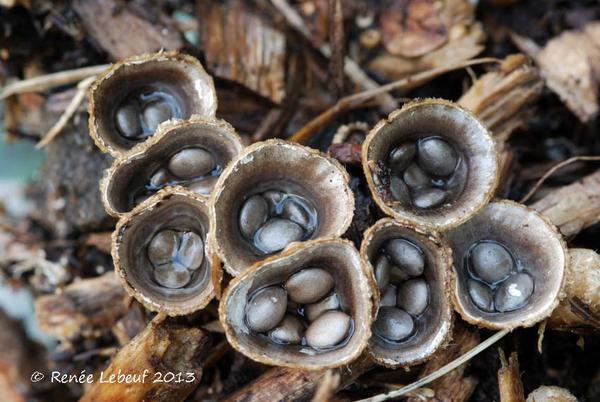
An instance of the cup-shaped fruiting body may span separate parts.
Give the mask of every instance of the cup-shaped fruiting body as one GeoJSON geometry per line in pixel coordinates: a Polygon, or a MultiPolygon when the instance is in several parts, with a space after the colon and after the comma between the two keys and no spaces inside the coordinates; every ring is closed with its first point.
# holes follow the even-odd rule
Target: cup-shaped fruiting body
{"type": "Polygon", "coordinates": [[[214,118],[217,106],[216,93],[212,79],[206,72],[198,60],[190,56],[173,52],[157,52],[159,53],[136,56],[114,64],[97,78],[90,88],[89,103],[89,131],[98,148],[115,156],[131,148],[154,134],[159,124],[170,119],[185,119],[195,114],[214,118]]]}
{"type": "Polygon", "coordinates": [[[338,162],[313,149],[281,140],[270,140],[251,145],[236,157],[222,173],[213,192],[210,203],[211,211],[211,232],[210,241],[214,243],[213,248],[224,263],[226,270],[235,276],[254,263],[280,251],[293,242],[329,236],[341,236],[351,224],[354,208],[354,198],[348,184],[349,176],[338,162]]]}
{"type": "Polygon", "coordinates": [[[455,284],[452,292],[455,308],[466,321],[479,326],[494,329],[508,329],[531,326],[549,316],[559,302],[568,260],[568,252],[558,229],[539,213],[520,204],[505,200],[490,203],[469,221],[447,233],[446,237],[454,255],[455,284]]]}
{"type": "Polygon", "coordinates": [[[185,315],[203,308],[214,296],[213,284],[211,280],[211,258],[206,239],[209,228],[208,208],[205,199],[181,188],[171,187],[160,191],[120,219],[112,236],[112,255],[116,271],[128,293],[150,310],[164,313],[171,316],[185,315]]]}
{"type": "Polygon", "coordinates": [[[362,164],[370,190],[377,205],[387,214],[402,222],[437,230],[444,230],[459,225],[479,210],[491,199],[498,182],[498,160],[495,142],[488,131],[474,115],[454,103],[438,99],[427,99],[412,102],[393,112],[371,130],[362,146],[362,164]]]}
{"type": "Polygon", "coordinates": [[[380,295],[377,316],[374,320],[372,334],[369,344],[369,352],[376,362],[389,367],[410,366],[423,362],[446,343],[451,333],[452,319],[452,308],[450,299],[452,256],[451,250],[438,236],[417,228],[405,226],[389,218],[385,218],[378,221],[366,231],[361,247],[361,255],[365,264],[374,274],[380,295]]]}
{"type": "Polygon", "coordinates": [[[108,213],[114,216],[121,216],[164,187],[177,185],[185,187],[195,193],[208,198],[220,175],[229,162],[243,149],[243,144],[232,126],[222,120],[197,116],[193,116],[187,120],[174,120],[160,125],[155,135],[117,158],[106,172],[100,185],[103,202],[108,213]]]}
{"type": "Polygon", "coordinates": [[[256,264],[232,280],[222,297],[219,308],[220,319],[230,344],[240,352],[252,359],[266,364],[306,369],[318,369],[336,367],[346,364],[358,357],[365,348],[371,333],[373,285],[357,251],[349,241],[333,238],[321,238],[291,245],[283,252],[256,264]]]}

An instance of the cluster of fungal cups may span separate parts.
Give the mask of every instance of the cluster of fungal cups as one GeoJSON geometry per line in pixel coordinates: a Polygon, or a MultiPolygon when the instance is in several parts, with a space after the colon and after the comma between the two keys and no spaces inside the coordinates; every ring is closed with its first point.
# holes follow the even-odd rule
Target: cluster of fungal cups
{"type": "Polygon", "coordinates": [[[353,325],[352,318],[341,310],[339,301],[334,288],[334,279],[327,271],[317,267],[307,267],[293,274],[282,284],[269,286],[258,290],[248,297],[246,311],[246,319],[248,327],[254,331],[268,336],[272,342],[285,345],[290,344],[294,345],[301,344],[317,350],[333,348],[341,344],[350,335],[353,325]]]}
{"type": "Polygon", "coordinates": [[[149,309],[173,315],[189,314],[203,307],[215,296],[210,274],[212,263],[208,244],[209,220],[208,197],[222,169],[243,147],[239,138],[231,126],[215,118],[216,99],[213,81],[196,59],[174,52],[160,52],[155,54],[136,56],[113,65],[97,78],[90,88],[89,119],[90,134],[100,149],[114,156],[115,161],[105,174],[100,186],[102,199],[108,213],[119,218],[113,237],[112,253],[116,271],[126,290],[149,309]]]}
{"type": "Polygon", "coordinates": [[[390,367],[409,366],[425,361],[449,339],[452,321],[451,293],[457,310],[468,322],[492,328],[510,328],[531,324],[548,315],[556,305],[566,262],[564,246],[556,230],[536,213],[510,202],[489,203],[499,178],[494,139],[474,116],[450,102],[432,99],[409,103],[373,128],[362,144],[362,164],[371,194],[381,210],[392,218],[383,218],[365,232],[360,252],[350,242],[340,239],[353,221],[354,201],[347,172],[338,162],[315,150],[280,140],[270,140],[244,147],[231,125],[215,118],[216,100],[213,82],[196,59],[175,53],[161,52],[116,63],[92,85],[90,96],[90,133],[99,147],[116,158],[101,183],[102,200],[109,214],[120,218],[113,235],[112,252],[115,268],[126,290],[146,307],[172,316],[190,314],[203,308],[214,296],[212,264],[219,259],[233,278],[221,297],[218,314],[230,344],[242,353],[262,363],[310,369],[338,367],[359,357],[366,348],[376,362],[390,367]]]}

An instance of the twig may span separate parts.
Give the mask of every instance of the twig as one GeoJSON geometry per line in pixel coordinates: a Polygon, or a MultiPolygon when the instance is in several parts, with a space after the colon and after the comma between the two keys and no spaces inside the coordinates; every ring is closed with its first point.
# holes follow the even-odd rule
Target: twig
{"type": "Polygon", "coordinates": [[[358,402],[380,402],[399,397],[424,386],[460,366],[501,339],[511,331],[507,329],[505,329],[497,332],[468,352],[436,371],[422,378],[415,382],[400,389],[357,401],[358,402]]]}
{"type": "Polygon", "coordinates": [[[357,107],[367,101],[381,94],[397,89],[409,89],[442,74],[470,66],[487,63],[501,63],[500,59],[487,57],[469,60],[448,66],[440,67],[425,71],[387,84],[376,88],[367,90],[342,98],[334,105],[317,116],[290,137],[290,140],[300,143],[304,143],[310,139],[313,134],[340,114],[357,107]]]}
{"type": "MultiPolygon", "coordinates": [[[[310,42],[312,43],[310,34],[302,18],[289,4],[286,0],[271,0],[272,4],[283,16],[290,25],[310,42]]],[[[344,71],[351,81],[365,90],[378,88],[380,86],[368,76],[355,61],[348,57],[344,57],[344,71]]],[[[391,111],[398,106],[392,96],[384,92],[380,93],[383,106],[391,111]]],[[[332,54],[331,47],[327,44],[323,44],[317,47],[320,53],[325,57],[329,59],[332,54]]]]}
{"type": "Polygon", "coordinates": [[[110,65],[106,64],[70,70],[63,71],[55,73],[36,77],[11,83],[0,90],[0,100],[4,99],[12,95],[28,92],[42,92],[58,86],[64,85],[80,81],[89,77],[97,75],[107,69],[110,65]]]}
{"type": "Polygon", "coordinates": [[[87,90],[94,80],[95,80],[96,76],[92,76],[85,79],[78,84],[76,93],[67,107],[59,119],[42,139],[37,143],[36,148],[41,149],[47,145],[60,134],[66,125],[86,96],[87,90]]]}
{"type": "Polygon", "coordinates": [[[546,180],[553,174],[558,170],[572,163],[579,161],[600,161],[600,156],[576,156],[563,161],[562,161],[555,165],[546,172],[536,183],[533,187],[519,202],[522,203],[526,203],[537,191],[546,180]]]}

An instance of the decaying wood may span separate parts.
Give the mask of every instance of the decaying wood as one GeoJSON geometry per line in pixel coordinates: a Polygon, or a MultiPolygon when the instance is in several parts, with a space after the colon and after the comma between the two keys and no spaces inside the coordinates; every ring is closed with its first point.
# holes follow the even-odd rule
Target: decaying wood
{"type": "Polygon", "coordinates": [[[592,121],[598,114],[599,109],[598,100],[598,83],[600,79],[600,22],[590,22],[581,30],[566,31],[549,41],[542,49],[530,39],[513,34],[512,39],[519,48],[531,56],[539,67],[548,87],[556,93],[582,122],[592,121]]]}
{"type": "Polygon", "coordinates": [[[80,337],[98,337],[112,328],[115,324],[128,310],[129,300],[113,271],[98,277],[77,281],[69,285],[59,294],[38,297],[35,302],[36,318],[41,329],[56,338],[67,344],[80,337]]]}
{"type": "Polygon", "coordinates": [[[327,370],[309,371],[277,367],[269,370],[254,381],[225,398],[224,402],[260,402],[283,401],[291,402],[308,401],[313,397],[318,386],[330,375],[339,375],[339,381],[337,389],[343,389],[367,371],[376,366],[368,357],[361,357],[353,364],[333,370],[329,375],[327,370]]]}
{"type": "Polygon", "coordinates": [[[500,348],[499,352],[501,363],[501,367],[498,371],[498,381],[500,401],[503,402],[525,402],[523,386],[520,376],[518,357],[516,352],[513,352],[507,360],[503,351],[500,348]]]}
{"type": "MultiPolygon", "coordinates": [[[[441,402],[460,402],[467,401],[473,392],[478,383],[478,378],[464,374],[468,364],[464,364],[440,378],[430,383],[428,387],[432,389],[435,394],[434,401],[441,402]]],[[[458,324],[454,326],[451,344],[447,347],[434,354],[430,360],[426,362],[420,376],[421,377],[434,372],[475,347],[480,341],[479,333],[463,324],[458,324]]],[[[418,402],[422,399],[411,397],[408,402],[418,402]]]]}
{"type": "Polygon", "coordinates": [[[560,229],[561,233],[567,237],[574,235],[586,228],[600,221],[600,170],[569,185],[557,189],[547,194],[546,196],[532,204],[531,207],[542,213],[548,218],[560,229]]]}
{"type": "Polygon", "coordinates": [[[117,0],[78,0],[73,2],[73,8],[80,17],[82,25],[89,35],[114,61],[135,55],[153,52],[161,49],[170,50],[178,50],[184,45],[179,32],[159,20],[155,21],[150,21],[141,17],[138,13],[131,11],[127,3],[117,0]]]}
{"type": "Polygon", "coordinates": [[[567,390],[563,388],[555,386],[541,386],[530,393],[527,398],[525,402],[578,402],[578,399],[567,390]]]}
{"type": "Polygon", "coordinates": [[[571,261],[565,281],[564,291],[566,295],[547,321],[547,326],[552,329],[583,333],[588,333],[592,331],[600,331],[600,255],[593,250],[585,249],[569,249],[571,261]]]}
{"type": "Polygon", "coordinates": [[[198,1],[198,15],[200,20],[199,24],[207,66],[216,76],[237,82],[254,91],[277,104],[281,103],[285,96],[285,74],[286,40],[285,35],[256,13],[251,10],[246,3],[236,0],[223,3],[198,1]]]}
{"type": "Polygon", "coordinates": [[[203,358],[209,347],[209,339],[200,329],[181,324],[158,315],[148,326],[116,355],[106,369],[101,372],[105,380],[119,374],[136,376],[131,381],[101,382],[99,377],[80,400],[80,402],[137,402],[142,401],[165,402],[174,402],[183,401],[194,389],[201,379],[203,358]],[[155,381],[159,376],[164,379],[167,373],[181,374],[182,381],[155,381]]]}
{"type": "MultiPolygon", "coordinates": [[[[528,200],[532,198],[544,183],[545,181],[558,171],[562,169],[567,170],[566,168],[570,166],[571,170],[576,167],[576,163],[585,161],[592,162],[596,162],[600,161],[600,156],[591,156],[579,155],[561,161],[553,165],[538,179],[534,185],[525,196],[523,196],[519,202],[525,204],[528,200]]],[[[535,172],[536,169],[539,173],[539,168],[532,169],[531,173],[535,178],[538,173],[535,172]]],[[[524,169],[521,173],[521,177],[524,178],[528,177],[527,173],[524,169]]]]}
{"type": "Polygon", "coordinates": [[[506,57],[498,68],[479,77],[469,90],[462,95],[458,103],[475,113],[500,141],[506,141],[514,130],[524,126],[531,115],[531,106],[540,96],[544,85],[537,68],[531,65],[530,60],[522,54],[516,54],[506,57]]]}
{"type": "Polygon", "coordinates": [[[111,240],[112,232],[98,232],[94,233],[89,233],[85,238],[83,242],[86,246],[92,246],[96,248],[105,254],[110,255],[111,251],[111,240]]]}

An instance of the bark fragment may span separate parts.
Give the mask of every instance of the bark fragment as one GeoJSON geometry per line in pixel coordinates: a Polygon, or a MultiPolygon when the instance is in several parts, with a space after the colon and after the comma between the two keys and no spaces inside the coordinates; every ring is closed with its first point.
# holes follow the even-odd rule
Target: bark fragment
{"type": "Polygon", "coordinates": [[[134,55],[154,52],[161,49],[170,50],[179,50],[183,45],[179,32],[161,21],[159,17],[156,21],[150,21],[144,18],[129,8],[126,3],[118,0],[78,0],[73,3],[73,8],[80,17],[83,27],[99,46],[110,55],[111,59],[115,61],[134,55]]]}
{"type": "Polygon", "coordinates": [[[512,39],[519,48],[530,55],[535,60],[548,87],[557,94],[570,110],[583,122],[589,122],[597,116],[599,111],[598,98],[598,84],[600,77],[600,22],[590,22],[581,30],[566,31],[550,40],[542,49],[530,39],[513,34],[512,39]]]}
{"type": "Polygon", "coordinates": [[[281,103],[285,96],[285,70],[286,40],[284,34],[263,18],[248,7],[244,2],[234,0],[221,4],[214,2],[198,1],[198,12],[200,23],[201,34],[207,66],[215,75],[241,84],[277,104],[281,103]]]}
{"type": "Polygon", "coordinates": [[[552,191],[542,198],[531,205],[530,206],[550,219],[559,229],[564,236],[569,237],[574,235],[586,228],[600,221],[600,170],[569,185],[561,187],[552,191]]]}
{"type": "Polygon", "coordinates": [[[478,78],[468,91],[463,94],[458,103],[475,113],[492,132],[499,141],[506,141],[514,130],[524,126],[531,115],[531,105],[537,101],[542,92],[543,82],[536,67],[532,66],[528,58],[521,54],[507,56],[497,70],[489,72],[478,78]]]}
{"type": "Polygon", "coordinates": [[[383,42],[388,52],[394,55],[410,58],[424,55],[438,48],[446,43],[448,39],[448,29],[445,25],[440,12],[440,7],[430,0],[393,0],[380,16],[380,23],[383,42]]]}

